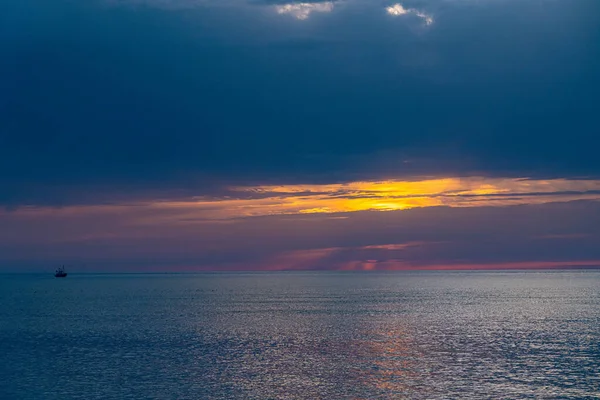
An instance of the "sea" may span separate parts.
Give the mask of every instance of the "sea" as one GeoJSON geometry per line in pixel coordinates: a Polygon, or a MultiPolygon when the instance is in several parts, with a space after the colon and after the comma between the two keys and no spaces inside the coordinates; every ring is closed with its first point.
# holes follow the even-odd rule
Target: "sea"
{"type": "Polygon", "coordinates": [[[65,279],[56,279],[50,274],[30,275],[22,274],[0,275],[0,400],[91,399],[506,399],[600,399],[600,271],[573,270],[569,271],[401,272],[344,273],[328,272],[157,274],[71,274],[65,279]]]}

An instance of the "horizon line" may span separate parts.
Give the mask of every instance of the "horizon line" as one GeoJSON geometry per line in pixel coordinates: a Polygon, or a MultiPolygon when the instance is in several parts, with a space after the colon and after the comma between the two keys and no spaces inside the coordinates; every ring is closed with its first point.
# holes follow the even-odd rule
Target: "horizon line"
{"type": "MultiPolygon", "coordinates": [[[[600,271],[600,265],[596,266],[551,267],[531,268],[473,268],[469,269],[461,268],[433,269],[416,269],[378,270],[357,270],[317,269],[261,270],[257,269],[253,270],[209,270],[187,271],[94,271],[68,272],[69,275],[185,275],[208,274],[237,274],[250,273],[254,274],[281,273],[339,273],[343,274],[352,273],[365,273],[369,274],[378,273],[396,273],[419,272],[522,272],[555,271],[559,272],[564,271],[600,271]]],[[[0,271],[0,275],[47,275],[52,273],[47,271],[0,271]]]]}

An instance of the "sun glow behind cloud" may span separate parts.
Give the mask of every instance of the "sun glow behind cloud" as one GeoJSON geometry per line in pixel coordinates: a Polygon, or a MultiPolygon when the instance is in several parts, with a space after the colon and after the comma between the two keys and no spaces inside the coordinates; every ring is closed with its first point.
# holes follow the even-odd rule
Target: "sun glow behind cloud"
{"type": "MultiPolygon", "coordinates": [[[[581,200],[600,200],[600,180],[569,180],[565,179],[545,180],[469,177],[462,178],[427,179],[418,181],[368,181],[333,184],[307,185],[302,184],[245,186],[229,187],[224,195],[210,197],[204,196],[155,201],[151,200],[134,204],[71,206],[63,208],[61,212],[79,215],[123,212],[127,209],[153,211],[149,214],[145,213],[143,219],[138,221],[145,224],[176,223],[184,224],[273,215],[298,215],[348,213],[363,211],[394,211],[428,207],[497,207],[540,204],[581,200]]],[[[56,212],[53,208],[23,207],[15,212],[34,215],[56,212]]]]}
{"type": "MultiPolygon", "coordinates": [[[[136,225],[145,226],[174,225],[178,226],[207,223],[224,223],[240,218],[280,215],[322,215],[368,211],[396,211],[429,207],[497,207],[540,204],[581,200],[600,200],[600,180],[532,180],[471,177],[463,178],[429,179],[418,181],[384,181],[313,185],[273,185],[232,187],[221,197],[198,197],[157,201],[137,202],[133,204],[73,206],[63,208],[59,212],[71,215],[107,215],[129,212],[136,225]]],[[[57,213],[57,209],[24,207],[15,212],[34,217],[50,213],[57,213]]],[[[339,214],[328,217],[339,218],[339,214]]]]}
{"type": "Polygon", "coordinates": [[[487,269],[562,268],[578,267],[589,268],[600,266],[595,255],[578,258],[578,246],[594,241],[594,234],[580,224],[562,221],[565,207],[569,210],[591,207],[591,202],[549,205],[539,208],[543,203],[562,203],[574,200],[600,200],[600,180],[542,180],[470,177],[406,181],[392,180],[313,185],[294,184],[230,187],[218,196],[140,201],[128,203],[67,206],[59,208],[29,206],[10,211],[0,211],[0,217],[7,228],[0,232],[0,242],[41,246],[44,258],[58,256],[62,248],[75,248],[74,254],[85,258],[90,248],[102,249],[95,257],[99,259],[148,257],[165,260],[172,256],[178,268],[282,270],[329,269],[346,270],[487,269]],[[497,228],[508,214],[517,228],[509,227],[511,245],[526,253],[527,257],[503,257],[489,259],[485,247],[491,237],[506,235],[507,226],[497,228]],[[568,251],[560,257],[548,256],[558,240],[568,251]],[[27,229],[10,229],[15,223],[26,224],[27,229]],[[529,213],[532,219],[528,222],[520,223],[529,213]],[[506,207],[515,205],[530,205],[534,207],[506,207]],[[425,208],[447,206],[430,211],[425,208]],[[487,210],[465,210],[483,207],[487,210]],[[52,232],[45,228],[54,225],[52,232]]]}
{"type": "Polygon", "coordinates": [[[453,207],[502,206],[525,204],[534,204],[585,199],[600,199],[600,181],[570,180],[529,180],[473,177],[464,178],[429,179],[420,181],[396,181],[356,182],[340,184],[312,185],[282,185],[232,188],[233,193],[238,193],[255,198],[241,200],[229,200],[237,209],[252,217],[255,213],[284,214],[335,213],[361,211],[385,211],[400,210],[421,207],[446,206],[453,207]],[[247,207],[246,206],[263,204],[265,208],[259,207],[247,207]]]}

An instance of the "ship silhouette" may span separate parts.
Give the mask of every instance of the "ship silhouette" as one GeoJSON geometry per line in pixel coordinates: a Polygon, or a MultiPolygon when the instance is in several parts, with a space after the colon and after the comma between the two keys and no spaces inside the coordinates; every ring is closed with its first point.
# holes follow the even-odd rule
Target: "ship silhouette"
{"type": "Polygon", "coordinates": [[[63,267],[59,267],[55,272],[54,276],[57,278],[63,278],[67,277],[67,274],[64,268],[64,265],[63,267]]]}

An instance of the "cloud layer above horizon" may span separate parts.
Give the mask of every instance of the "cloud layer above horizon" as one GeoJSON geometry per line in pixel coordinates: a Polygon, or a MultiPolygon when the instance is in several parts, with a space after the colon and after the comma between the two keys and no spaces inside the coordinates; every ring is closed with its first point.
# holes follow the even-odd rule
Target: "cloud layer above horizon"
{"type": "Polygon", "coordinates": [[[130,269],[200,268],[206,269],[395,269],[474,265],[553,266],[591,266],[599,260],[597,231],[587,225],[596,215],[600,193],[599,122],[597,114],[600,97],[600,4],[593,0],[416,0],[375,2],[364,0],[313,1],[229,0],[91,0],[86,2],[23,0],[0,4],[0,208],[0,269],[38,268],[48,260],[68,260],[115,267],[125,260],[130,269]],[[526,222],[538,225],[525,237],[499,219],[501,214],[523,230],[526,222]],[[469,240],[451,226],[470,226],[469,240]],[[403,218],[411,219],[412,237],[402,224],[403,218]],[[281,230],[300,229],[299,236],[282,234],[281,230]],[[246,246],[255,236],[264,241],[246,246]],[[495,233],[482,220],[495,224],[495,233]]]}

